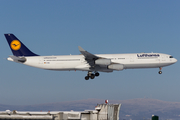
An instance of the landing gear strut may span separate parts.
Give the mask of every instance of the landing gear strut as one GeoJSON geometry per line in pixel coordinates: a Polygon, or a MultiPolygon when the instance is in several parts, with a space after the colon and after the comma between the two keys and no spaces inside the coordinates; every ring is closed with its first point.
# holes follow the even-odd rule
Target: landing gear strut
{"type": "Polygon", "coordinates": [[[162,70],[161,72],[162,68],[163,67],[159,67],[159,72],[157,73],[162,74],[162,70]]]}
{"type": "Polygon", "coordinates": [[[85,76],[85,80],[89,80],[89,78],[93,79],[98,76],[99,76],[99,73],[97,72],[95,72],[95,74],[91,72],[88,72],[87,76],[85,76]]]}

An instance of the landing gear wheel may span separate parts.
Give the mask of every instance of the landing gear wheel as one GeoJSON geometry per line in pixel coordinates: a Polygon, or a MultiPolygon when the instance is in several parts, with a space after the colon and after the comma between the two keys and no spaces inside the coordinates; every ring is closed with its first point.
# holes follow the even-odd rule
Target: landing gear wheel
{"type": "Polygon", "coordinates": [[[159,67],[159,72],[157,73],[162,74],[162,70],[161,72],[162,68],[163,67],[159,67]]]}
{"type": "Polygon", "coordinates": [[[93,79],[95,78],[95,75],[93,74],[91,74],[90,78],[93,79]]]}
{"type": "Polygon", "coordinates": [[[162,74],[162,71],[157,72],[160,74],[162,74]]]}
{"type": "Polygon", "coordinates": [[[96,74],[95,72],[95,76],[99,76],[99,75],[98,71],[96,74]]]}
{"type": "Polygon", "coordinates": [[[85,80],[89,80],[89,76],[87,76],[86,75],[85,80]]]}
{"type": "Polygon", "coordinates": [[[88,78],[93,79],[98,76],[101,75],[97,72],[95,70],[93,74],[93,71],[88,71],[88,73],[86,77],[85,75],[85,80],[89,80],[90,79],[88,78]]]}

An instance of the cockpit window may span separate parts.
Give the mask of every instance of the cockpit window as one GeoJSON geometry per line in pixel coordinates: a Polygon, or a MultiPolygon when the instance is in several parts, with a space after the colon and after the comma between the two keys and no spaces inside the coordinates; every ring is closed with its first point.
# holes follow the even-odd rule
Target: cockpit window
{"type": "Polygon", "coordinates": [[[168,57],[171,58],[173,58],[173,56],[168,57]]]}

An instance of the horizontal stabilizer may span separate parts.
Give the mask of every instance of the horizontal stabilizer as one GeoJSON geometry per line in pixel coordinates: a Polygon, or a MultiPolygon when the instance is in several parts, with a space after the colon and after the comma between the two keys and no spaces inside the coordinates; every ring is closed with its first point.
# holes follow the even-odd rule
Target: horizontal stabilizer
{"type": "Polygon", "coordinates": [[[6,58],[10,61],[11,61],[23,63],[27,60],[26,59],[25,57],[19,57],[13,56],[9,56],[9,58],[6,58]]]}

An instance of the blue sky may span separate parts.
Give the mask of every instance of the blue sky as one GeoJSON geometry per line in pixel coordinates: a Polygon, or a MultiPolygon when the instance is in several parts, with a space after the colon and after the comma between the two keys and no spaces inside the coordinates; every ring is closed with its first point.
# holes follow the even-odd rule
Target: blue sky
{"type": "Polygon", "coordinates": [[[179,62],[171,66],[162,68],[163,74],[161,75],[158,74],[158,68],[152,69],[142,69],[126,70],[110,73],[100,73],[100,77],[85,82],[84,78],[87,73],[80,71],[62,72],[44,70],[23,65],[11,62],[6,60],[7,56],[12,54],[3,33],[13,33],[31,50],[36,53],[42,55],[66,55],[70,54],[74,55],[79,54],[78,46],[81,46],[88,51],[94,54],[125,53],[156,52],[169,54],[173,55],[176,59],[180,60],[180,12],[180,1],[176,0],[172,1],[160,0],[145,1],[141,0],[135,1],[114,1],[100,0],[82,1],[78,0],[74,1],[61,1],[33,0],[29,1],[17,0],[2,0],[0,6],[0,38],[1,42],[0,47],[1,54],[0,63],[0,104],[21,105],[26,105],[67,101],[79,100],[91,98],[115,100],[122,100],[138,98],[152,98],[167,101],[180,102],[180,98],[179,94],[180,86],[179,62]]]}

